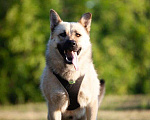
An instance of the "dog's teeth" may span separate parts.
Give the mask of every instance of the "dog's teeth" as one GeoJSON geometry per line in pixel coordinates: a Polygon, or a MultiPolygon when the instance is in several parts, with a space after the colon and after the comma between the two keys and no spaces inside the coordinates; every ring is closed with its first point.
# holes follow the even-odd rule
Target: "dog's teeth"
{"type": "Polygon", "coordinates": [[[70,61],[66,56],[66,61],[69,62],[73,62],[71,61],[70,61]]]}
{"type": "Polygon", "coordinates": [[[64,50],[66,60],[67,62],[71,62],[67,57],[66,53],[65,52],[64,50]]]}

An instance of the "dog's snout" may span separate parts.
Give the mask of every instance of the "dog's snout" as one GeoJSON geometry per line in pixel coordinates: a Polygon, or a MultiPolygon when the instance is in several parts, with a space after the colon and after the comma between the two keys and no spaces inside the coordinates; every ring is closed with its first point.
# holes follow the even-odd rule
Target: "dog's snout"
{"type": "Polygon", "coordinates": [[[63,45],[64,50],[76,51],[78,47],[77,42],[74,40],[67,40],[64,45],[64,47],[63,45]]]}
{"type": "Polygon", "coordinates": [[[66,44],[68,44],[68,47],[76,47],[77,45],[76,41],[74,40],[67,40],[66,44]]]}
{"type": "Polygon", "coordinates": [[[77,45],[76,42],[77,41],[71,40],[71,46],[73,46],[73,47],[77,45]]]}

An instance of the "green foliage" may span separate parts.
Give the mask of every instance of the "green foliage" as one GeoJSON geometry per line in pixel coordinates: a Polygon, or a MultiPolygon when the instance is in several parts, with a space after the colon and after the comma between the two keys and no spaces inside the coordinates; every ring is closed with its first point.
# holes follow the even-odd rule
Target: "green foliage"
{"type": "Polygon", "coordinates": [[[95,26],[93,26],[93,30],[97,29],[97,35],[94,35],[96,40],[94,41],[96,48],[94,51],[94,58],[97,69],[99,74],[106,79],[107,93],[116,93],[120,94],[133,93],[131,94],[140,93],[149,93],[150,85],[150,76],[149,78],[150,64],[149,60],[150,55],[150,51],[146,47],[150,41],[150,35],[149,37],[150,28],[149,30],[150,24],[150,16],[149,12],[150,6],[150,1],[144,0],[142,1],[138,0],[131,0],[121,1],[117,0],[113,1],[106,0],[100,2],[96,4],[96,8],[94,12],[94,16],[98,16],[95,19],[95,26]],[[99,52],[99,58],[96,57],[99,52]],[[101,12],[95,12],[99,10],[101,12]]]}
{"type": "Polygon", "coordinates": [[[86,12],[90,12],[93,14],[93,18],[91,32],[91,41],[93,44],[93,55],[95,66],[99,75],[99,78],[104,78],[106,81],[106,93],[109,94],[140,94],[138,93],[150,94],[150,29],[150,0],[121,0],[123,1],[116,0],[112,1],[108,0],[95,0],[91,1],[85,0],[78,2],[74,0],[71,1],[67,0],[62,1],[60,0],[46,0],[42,1],[38,0],[23,0],[19,1],[15,0],[2,0],[0,6],[1,10],[0,11],[0,57],[0,102],[1,104],[8,103],[23,103],[29,101],[41,101],[42,98],[39,87],[41,73],[45,63],[45,54],[46,44],[49,38],[50,31],[49,26],[49,10],[52,8],[56,10],[65,21],[78,21],[81,15],[86,12]]]}

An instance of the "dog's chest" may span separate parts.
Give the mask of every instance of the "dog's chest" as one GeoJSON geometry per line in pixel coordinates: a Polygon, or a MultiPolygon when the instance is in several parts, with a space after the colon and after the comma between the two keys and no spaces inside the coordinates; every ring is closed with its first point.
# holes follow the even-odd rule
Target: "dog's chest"
{"type": "Polygon", "coordinates": [[[68,107],[67,110],[74,110],[78,108],[79,106],[80,108],[80,104],[78,102],[78,96],[80,87],[83,80],[84,76],[79,77],[76,81],[77,82],[70,84],[72,83],[70,83],[66,80],[62,78],[62,77],[57,74],[53,72],[53,73],[57,78],[66,90],[69,96],[69,102],[70,102],[68,107]]]}

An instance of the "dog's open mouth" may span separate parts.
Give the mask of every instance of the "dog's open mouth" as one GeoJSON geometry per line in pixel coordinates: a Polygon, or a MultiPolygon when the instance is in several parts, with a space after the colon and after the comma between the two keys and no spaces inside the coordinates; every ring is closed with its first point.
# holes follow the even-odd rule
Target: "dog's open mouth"
{"type": "Polygon", "coordinates": [[[63,50],[61,46],[58,45],[58,49],[60,53],[64,59],[67,64],[73,64],[76,71],[77,70],[79,69],[78,64],[78,55],[80,54],[81,48],[80,48],[77,50],[63,50]]]}
{"type": "Polygon", "coordinates": [[[76,70],[78,70],[79,69],[78,64],[78,58],[79,52],[82,50],[80,49],[77,51],[68,51],[70,50],[65,51],[65,58],[68,63],[73,64],[76,70]]]}

